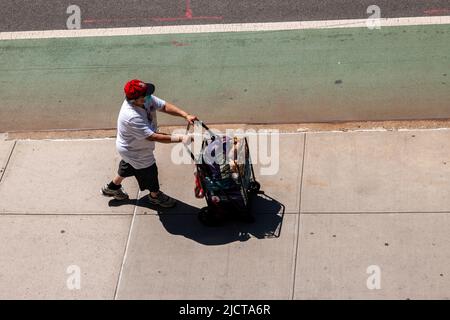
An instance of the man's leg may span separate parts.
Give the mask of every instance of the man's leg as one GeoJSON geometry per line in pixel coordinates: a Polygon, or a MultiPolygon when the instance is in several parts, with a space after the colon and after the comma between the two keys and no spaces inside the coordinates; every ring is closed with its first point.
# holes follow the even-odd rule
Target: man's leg
{"type": "Polygon", "coordinates": [[[150,167],[150,176],[148,177],[149,181],[149,184],[148,188],[150,192],[150,196],[153,198],[157,198],[157,197],[160,192],[159,188],[158,169],[155,162],[155,164],[150,167]]]}
{"type": "Polygon", "coordinates": [[[113,197],[117,200],[125,200],[129,198],[128,194],[124,191],[121,184],[124,179],[129,176],[134,174],[134,169],[127,163],[122,160],[119,164],[118,174],[113,178],[111,182],[105,185],[102,189],[103,195],[113,197]]]}
{"type": "Polygon", "coordinates": [[[156,192],[150,192],[150,194],[152,198],[156,198],[160,191],[156,192]]]}
{"type": "Polygon", "coordinates": [[[124,191],[122,186],[121,183],[123,181],[124,177],[118,176],[116,176],[111,182],[104,185],[101,191],[102,191],[103,195],[113,197],[117,200],[125,200],[129,198],[128,194],[124,191]]]}
{"type": "Polygon", "coordinates": [[[108,185],[108,188],[112,190],[118,190],[123,186],[121,185],[122,181],[127,177],[123,177],[119,175],[116,175],[108,185]]]}
{"type": "Polygon", "coordinates": [[[156,163],[151,166],[144,169],[136,170],[136,178],[138,181],[141,190],[147,189],[150,191],[149,196],[150,203],[164,207],[172,207],[176,205],[176,200],[166,195],[159,190],[158,169],[156,163]]]}
{"type": "Polygon", "coordinates": [[[121,175],[116,175],[113,179],[112,182],[116,185],[121,185],[122,181],[126,178],[124,177],[119,176],[121,175]]]}

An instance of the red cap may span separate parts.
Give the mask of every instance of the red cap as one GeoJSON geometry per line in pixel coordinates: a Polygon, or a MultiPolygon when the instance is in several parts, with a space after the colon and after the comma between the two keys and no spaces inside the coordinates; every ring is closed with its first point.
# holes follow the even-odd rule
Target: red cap
{"type": "Polygon", "coordinates": [[[141,96],[150,95],[154,93],[155,87],[153,84],[149,83],[145,83],[142,81],[137,79],[133,79],[135,80],[128,81],[125,85],[124,89],[127,99],[131,100],[139,98],[141,96]]]}

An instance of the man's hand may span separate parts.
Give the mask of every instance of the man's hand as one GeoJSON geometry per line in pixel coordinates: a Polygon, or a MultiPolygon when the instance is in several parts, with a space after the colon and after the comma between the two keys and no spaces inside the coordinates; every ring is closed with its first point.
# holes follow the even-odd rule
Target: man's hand
{"type": "Polygon", "coordinates": [[[180,142],[186,144],[188,144],[194,141],[194,136],[190,134],[186,134],[188,135],[174,135],[173,140],[175,142],[180,142]]]}
{"type": "Polygon", "coordinates": [[[198,120],[197,116],[189,114],[188,113],[185,117],[185,118],[190,124],[194,124],[194,121],[198,121],[198,120]]]}

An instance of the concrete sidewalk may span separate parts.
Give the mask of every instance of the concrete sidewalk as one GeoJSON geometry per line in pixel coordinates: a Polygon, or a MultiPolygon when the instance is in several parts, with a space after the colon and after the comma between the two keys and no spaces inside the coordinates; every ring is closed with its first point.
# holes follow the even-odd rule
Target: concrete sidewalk
{"type": "Polygon", "coordinates": [[[206,202],[193,196],[193,165],[175,165],[170,160],[171,145],[158,145],[156,154],[162,190],[181,201],[176,208],[158,215],[145,199],[145,193],[139,192],[134,179],[127,179],[124,184],[132,200],[121,203],[101,196],[99,188],[115,174],[119,158],[115,151],[114,139],[0,141],[0,298],[89,299],[311,299],[326,298],[450,299],[450,129],[430,130],[285,133],[280,136],[280,166],[277,176],[261,176],[259,163],[254,168],[265,194],[255,198],[256,223],[249,225],[233,223],[221,228],[205,228],[197,221],[196,212],[206,202]],[[70,290],[74,269],[80,272],[80,289],[70,290]],[[369,289],[372,280],[379,275],[380,289],[369,289]],[[367,272],[374,268],[380,272],[373,275],[367,272]]]}

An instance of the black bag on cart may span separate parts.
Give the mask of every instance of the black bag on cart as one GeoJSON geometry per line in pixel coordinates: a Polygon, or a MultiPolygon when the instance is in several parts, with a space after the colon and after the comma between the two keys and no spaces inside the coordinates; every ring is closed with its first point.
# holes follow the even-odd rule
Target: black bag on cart
{"type": "MultiPolygon", "coordinates": [[[[225,221],[235,218],[247,222],[253,222],[254,218],[251,212],[251,195],[260,191],[260,184],[255,180],[254,170],[251,162],[247,138],[243,138],[222,136],[215,135],[203,122],[202,127],[207,130],[209,137],[202,138],[202,147],[197,160],[190,150],[191,157],[196,163],[196,196],[204,196],[208,205],[201,209],[198,215],[201,222],[209,226],[215,226],[223,224],[225,221]]],[[[187,130],[189,131],[189,124],[187,130]]]]}

